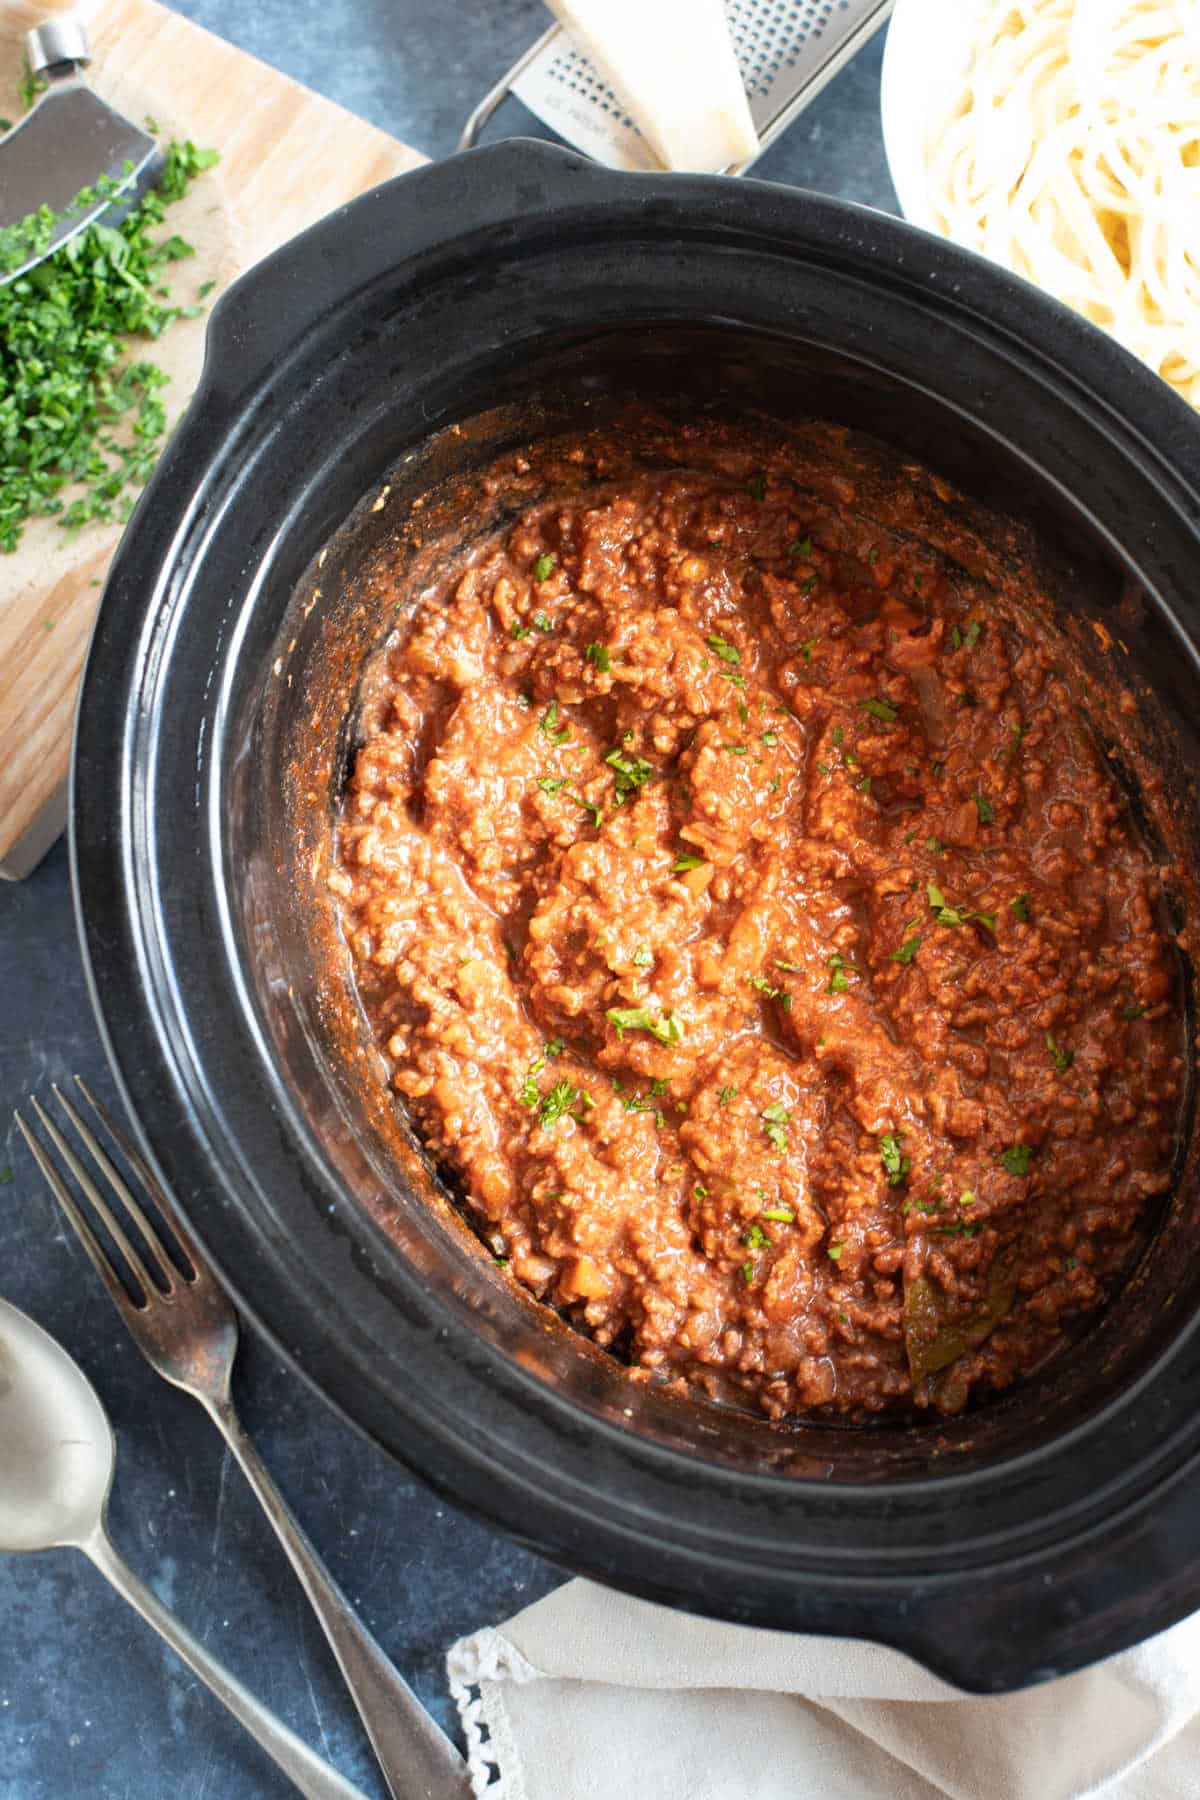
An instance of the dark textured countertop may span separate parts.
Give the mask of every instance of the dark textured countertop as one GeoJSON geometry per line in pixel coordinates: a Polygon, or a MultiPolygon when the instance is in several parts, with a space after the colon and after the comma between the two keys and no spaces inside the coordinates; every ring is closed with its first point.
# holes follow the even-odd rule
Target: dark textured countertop
{"type": "MultiPolygon", "coordinates": [[[[198,1406],[157,1379],[134,1348],[74,1239],[68,1236],[10,1121],[13,1104],[79,1071],[113,1099],[76,952],[65,848],[61,844],[25,884],[0,886],[0,1294],[31,1313],[79,1359],[111,1412],[120,1444],[110,1520],[117,1545],[185,1622],[283,1717],[374,1797],[385,1793],[323,1637],[243,1480],[198,1406]]],[[[0,1561],[0,1800],[268,1800],[294,1792],[241,1730],[75,1551],[0,1561]]],[[[442,1666],[447,1645],[470,1628],[500,1620],[558,1585],[560,1572],[447,1506],[332,1415],[263,1342],[245,1334],[236,1388],[249,1430],[310,1535],[374,1632],[444,1726],[453,1726],[442,1666]]],[[[328,0],[320,7],[281,0],[183,0],[179,10],[436,157],[450,154],[469,108],[547,23],[537,0],[328,0]]],[[[893,209],[877,118],[881,40],[873,41],[760,162],[758,174],[893,209]]],[[[487,136],[530,131],[530,116],[510,101],[487,136]]]]}

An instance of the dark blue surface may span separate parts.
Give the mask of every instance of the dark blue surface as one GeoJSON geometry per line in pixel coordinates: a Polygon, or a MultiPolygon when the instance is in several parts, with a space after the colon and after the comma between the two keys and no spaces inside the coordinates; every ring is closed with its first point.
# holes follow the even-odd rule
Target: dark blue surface
{"type": "MultiPolygon", "coordinates": [[[[75,946],[63,845],[22,885],[0,885],[0,1221],[0,1292],[47,1327],[82,1363],[112,1416],[120,1444],[111,1518],[116,1544],[190,1627],[296,1729],[374,1797],[385,1793],[325,1643],[256,1503],[199,1407],[154,1376],[128,1337],[11,1127],[12,1105],[77,1071],[113,1100],[75,946]]],[[[293,1792],[240,1729],[74,1551],[0,1562],[0,1800],[267,1800],[293,1792]]],[[[501,1619],[557,1585],[559,1572],[446,1506],[332,1415],[265,1345],[245,1335],[236,1389],[247,1425],[309,1534],[376,1635],[444,1725],[452,1726],[442,1663],[447,1646],[466,1630],[501,1619]]],[[[547,22],[536,1],[328,0],[322,7],[272,0],[186,0],[179,10],[434,155],[449,154],[470,106],[547,22]]],[[[836,81],[760,164],[758,173],[892,208],[878,133],[878,39],[836,81]]],[[[528,114],[511,102],[488,135],[528,129],[528,114]]]]}

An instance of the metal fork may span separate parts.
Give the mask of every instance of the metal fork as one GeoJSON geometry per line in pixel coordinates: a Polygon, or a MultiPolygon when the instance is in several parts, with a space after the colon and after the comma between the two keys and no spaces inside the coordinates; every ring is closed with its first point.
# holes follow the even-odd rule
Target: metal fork
{"type": "Polygon", "coordinates": [[[231,1395],[231,1377],[239,1335],[236,1311],[172,1201],[139,1153],[78,1075],[76,1086],[171,1230],[191,1272],[180,1273],[137,1197],[75,1106],[55,1083],[51,1091],[137,1232],[157,1277],[54,1120],[32,1095],[29,1103],[45,1132],[107,1230],[125,1262],[140,1298],[131,1300],[112,1262],[52,1158],[18,1112],[17,1126],[139,1348],[160,1375],[198,1400],[221,1431],[270,1521],[320,1621],[359,1712],[394,1800],[469,1800],[471,1785],[462,1759],[354,1613],[293,1516],[239,1420],[231,1395]]]}

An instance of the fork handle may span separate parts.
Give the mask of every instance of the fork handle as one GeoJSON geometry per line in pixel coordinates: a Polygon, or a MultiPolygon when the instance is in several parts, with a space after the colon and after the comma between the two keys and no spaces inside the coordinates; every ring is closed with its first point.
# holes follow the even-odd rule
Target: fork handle
{"type": "Polygon", "coordinates": [[[197,1395],[222,1433],[272,1525],[321,1624],[370,1739],[391,1795],[397,1800],[471,1800],[472,1789],[464,1761],[355,1614],[295,1518],[244,1429],[231,1399],[197,1395]]]}
{"type": "Polygon", "coordinates": [[[101,1527],[80,1548],[129,1604],[148,1622],[250,1733],[307,1800],[367,1800],[361,1792],[320,1757],[271,1712],[182,1625],[116,1551],[101,1527]]]}

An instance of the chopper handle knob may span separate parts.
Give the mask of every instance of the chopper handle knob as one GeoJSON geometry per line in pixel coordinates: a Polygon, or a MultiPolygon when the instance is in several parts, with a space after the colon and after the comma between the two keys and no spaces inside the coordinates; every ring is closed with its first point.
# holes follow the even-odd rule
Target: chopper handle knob
{"type": "Polygon", "coordinates": [[[69,77],[90,61],[90,46],[86,30],[79,19],[68,13],[58,17],[47,19],[26,33],[25,42],[26,57],[31,75],[52,81],[69,77]]]}

